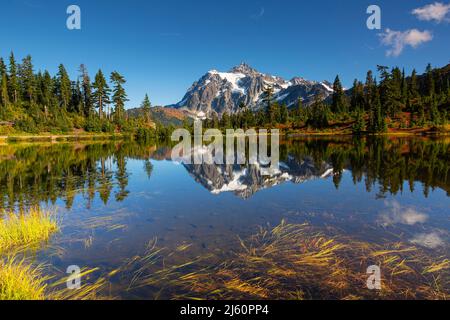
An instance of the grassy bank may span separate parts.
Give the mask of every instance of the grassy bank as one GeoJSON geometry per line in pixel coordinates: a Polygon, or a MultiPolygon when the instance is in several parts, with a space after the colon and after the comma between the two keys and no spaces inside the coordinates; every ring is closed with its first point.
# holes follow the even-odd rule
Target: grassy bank
{"type": "Polygon", "coordinates": [[[0,300],[45,300],[45,291],[47,287],[46,280],[48,279],[42,275],[42,266],[34,266],[23,259],[21,259],[13,256],[0,259],[0,300]]]}
{"type": "Polygon", "coordinates": [[[97,293],[103,290],[108,284],[106,277],[100,277],[94,282],[87,281],[90,275],[96,272],[98,268],[81,270],[80,277],[84,278],[82,286],[76,290],[69,290],[66,286],[67,276],[58,280],[46,275],[46,265],[33,263],[27,256],[28,251],[37,251],[41,249],[49,242],[53,235],[61,229],[55,214],[39,209],[30,209],[27,214],[3,213],[0,217],[0,300],[80,300],[111,299],[106,296],[101,296],[97,293]]]}
{"type": "Polygon", "coordinates": [[[3,217],[0,221],[0,254],[4,253],[13,248],[30,247],[48,241],[52,235],[59,229],[55,214],[43,211],[39,209],[31,209],[27,215],[18,215],[14,213],[4,213],[3,217]]]}
{"type": "Polygon", "coordinates": [[[37,209],[31,209],[27,215],[18,215],[14,213],[3,213],[0,222],[0,300],[42,300],[45,296],[46,284],[47,278],[42,275],[42,265],[35,266],[27,261],[21,253],[25,250],[39,248],[41,244],[49,241],[52,235],[58,231],[59,227],[54,214],[37,209]]]}

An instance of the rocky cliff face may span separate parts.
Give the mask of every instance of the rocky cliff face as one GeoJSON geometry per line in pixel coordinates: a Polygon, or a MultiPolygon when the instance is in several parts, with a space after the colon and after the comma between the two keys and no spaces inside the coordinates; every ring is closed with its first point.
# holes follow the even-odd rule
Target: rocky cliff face
{"type": "Polygon", "coordinates": [[[254,110],[257,110],[263,106],[263,92],[265,88],[271,86],[274,90],[274,100],[289,107],[295,106],[300,98],[307,106],[318,96],[325,100],[333,91],[329,82],[318,82],[306,80],[300,77],[296,77],[288,81],[280,77],[264,74],[243,63],[227,72],[220,72],[216,70],[211,70],[192,85],[187,92],[182,100],[171,107],[188,110],[200,117],[211,116],[215,113],[220,116],[226,112],[231,113],[237,112],[241,103],[254,110]]]}

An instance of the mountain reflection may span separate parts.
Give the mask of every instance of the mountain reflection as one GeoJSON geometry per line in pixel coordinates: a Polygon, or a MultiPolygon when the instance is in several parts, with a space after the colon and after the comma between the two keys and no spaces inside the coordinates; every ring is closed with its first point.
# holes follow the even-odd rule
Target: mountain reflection
{"type": "MultiPolygon", "coordinates": [[[[280,169],[277,174],[263,177],[255,166],[235,165],[184,165],[189,174],[200,184],[212,193],[233,192],[239,197],[246,199],[262,189],[269,188],[286,182],[299,183],[313,179],[332,176],[333,183],[338,189],[344,171],[349,170],[355,183],[364,181],[367,192],[377,187],[379,195],[403,193],[405,184],[413,192],[416,182],[421,182],[426,197],[432,189],[439,188],[450,194],[449,170],[450,166],[449,139],[409,138],[374,138],[361,139],[342,138],[336,139],[324,138],[290,139],[280,145],[280,169]]],[[[0,207],[21,209],[43,203],[55,203],[57,199],[62,199],[68,208],[72,207],[76,195],[82,196],[85,201],[85,206],[89,207],[96,195],[105,203],[124,200],[129,195],[130,171],[127,161],[136,160],[142,161],[142,171],[150,178],[153,173],[152,160],[170,160],[171,150],[169,146],[148,145],[123,141],[124,142],[8,145],[0,146],[0,207]]]]}
{"type": "Polygon", "coordinates": [[[326,177],[334,172],[330,163],[323,162],[316,164],[311,157],[306,157],[299,159],[289,155],[283,162],[280,162],[280,168],[278,172],[270,176],[262,175],[258,166],[254,165],[245,166],[241,165],[184,165],[187,170],[195,179],[199,183],[214,194],[219,194],[225,192],[233,192],[238,196],[245,199],[250,197],[260,190],[272,187],[290,181],[294,183],[299,183],[319,177],[326,177]]]}

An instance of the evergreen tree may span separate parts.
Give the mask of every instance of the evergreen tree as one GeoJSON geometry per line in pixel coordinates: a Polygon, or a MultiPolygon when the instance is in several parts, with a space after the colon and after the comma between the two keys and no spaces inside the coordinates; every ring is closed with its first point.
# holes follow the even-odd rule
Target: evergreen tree
{"type": "Polygon", "coordinates": [[[221,128],[226,129],[230,129],[231,127],[230,118],[230,114],[229,116],[228,112],[225,112],[222,116],[220,123],[221,128]]]}
{"type": "Polygon", "coordinates": [[[7,68],[3,58],[1,56],[0,58],[0,77],[2,77],[4,73],[5,75],[7,72],[7,68]]]}
{"type": "Polygon", "coordinates": [[[95,76],[95,80],[93,84],[94,92],[93,91],[93,96],[95,103],[96,108],[98,108],[98,112],[100,119],[103,119],[104,107],[110,103],[110,97],[109,99],[110,89],[102,72],[100,69],[95,76]]]}
{"type": "MultiPolygon", "coordinates": [[[[416,70],[414,69],[411,74],[407,92],[406,110],[407,109],[411,113],[410,118],[410,127],[413,127],[415,123],[414,118],[414,116],[419,114],[419,106],[421,103],[419,93],[417,74],[416,70]]],[[[417,117],[420,118],[420,116],[417,117]]]]}
{"type": "Polygon", "coordinates": [[[303,120],[301,118],[300,120],[302,112],[304,111],[304,107],[302,98],[299,97],[297,101],[297,104],[296,109],[294,114],[294,118],[298,121],[299,121],[303,120]]]}
{"type": "Polygon", "coordinates": [[[71,96],[72,90],[71,85],[71,81],[67,72],[63,64],[60,64],[58,68],[57,80],[56,84],[57,84],[56,88],[60,106],[62,106],[63,110],[67,111],[69,107],[69,104],[71,100],[71,96]]]}
{"type": "Polygon", "coordinates": [[[369,130],[374,133],[378,133],[385,132],[387,128],[386,127],[385,117],[384,116],[382,111],[380,95],[379,94],[377,89],[375,92],[375,97],[372,105],[372,109],[370,113],[370,120],[369,124],[370,126],[369,130]]]}
{"type": "Polygon", "coordinates": [[[9,104],[8,87],[8,78],[6,66],[4,62],[3,58],[0,57],[0,106],[2,107],[0,111],[0,117],[3,118],[6,110],[9,104]]]}
{"type": "Polygon", "coordinates": [[[409,88],[410,96],[411,99],[417,99],[419,96],[419,89],[417,77],[417,73],[415,69],[414,68],[411,75],[409,88]]]}
{"type": "Polygon", "coordinates": [[[83,104],[83,112],[86,117],[90,117],[93,113],[94,111],[92,97],[92,91],[90,78],[86,67],[84,64],[81,64],[79,69],[80,73],[81,81],[82,92],[83,104]]]}
{"type": "Polygon", "coordinates": [[[53,104],[53,80],[50,75],[48,71],[45,71],[39,83],[40,91],[39,103],[42,105],[44,114],[46,118],[49,116],[50,111],[54,114],[55,110],[52,108],[53,104]]]}
{"type": "Polygon", "coordinates": [[[238,115],[237,115],[239,122],[236,126],[240,128],[246,128],[248,127],[247,114],[246,112],[247,108],[246,104],[243,101],[239,103],[238,108],[238,115]]]}
{"type": "Polygon", "coordinates": [[[11,98],[11,100],[16,106],[19,104],[20,100],[20,87],[18,79],[18,71],[17,66],[14,55],[11,51],[11,53],[9,61],[9,94],[11,98]]]}
{"type": "Polygon", "coordinates": [[[369,70],[366,76],[366,80],[364,88],[364,100],[365,108],[368,112],[372,109],[372,105],[375,97],[375,92],[377,89],[376,83],[371,70],[369,70]]]}
{"type": "Polygon", "coordinates": [[[281,106],[280,111],[280,117],[279,122],[282,124],[287,124],[288,120],[288,111],[287,107],[285,103],[284,102],[281,106]]]}
{"type": "Polygon", "coordinates": [[[364,88],[363,84],[356,79],[355,78],[353,85],[350,104],[350,110],[352,111],[356,111],[358,112],[364,110],[364,88]]]}
{"type": "Polygon", "coordinates": [[[431,123],[435,126],[437,126],[441,124],[441,118],[439,110],[437,105],[437,101],[436,97],[433,97],[429,99],[431,104],[430,109],[430,119],[431,123]]]}
{"type": "Polygon", "coordinates": [[[327,127],[329,124],[329,110],[327,105],[323,103],[322,98],[318,96],[316,96],[314,102],[311,107],[311,111],[308,120],[307,124],[313,127],[313,128],[320,129],[327,127]]]}
{"type": "Polygon", "coordinates": [[[126,93],[124,87],[123,89],[123,84],[126,82],[123,76],[116,71],[111,73],[111,77],[110,79],[113,84],[113,88],[112,101],[114,104],[114,116],[116,121],[120,122],[123,118],[125,114],[125,102],[128,101],[126,93]]]}
{"type": "Polygon", "coordinates": [[[397,87],[392,75],[388,72],[388,67],[379,65],[377,68],[380,74],[380,82],[379,89],[380,99],[382,110],[382,117],[389,115],[394,116],[398,111],[399,107],[398,105],[399,101],[397,101],[399,90],[397,93],[397,87]]]}
{"type": "Polygon", "coordinates": [[[19,72],[21,85],[25,100],[32,104],[33,104],[36,87],[35,86],[35,78],[33,68],[32,59],[30,55],[29,55],[23,59],[22,63],[19,67],[19,72]]]}
{"type": "Polygon", "coordinates": [[[432,97],[435,93],[435,83],[433,75],[433,70],[431,66],[431,64],[428,64],[425,71],[426,75],[426,93],[428,97],[432,97]]]}
{"type": "Polygon", "coordinates": [[[278,123],[280,118],[280,107],[278,102],[273,102],[275,103],[271,103],[268,112],[268,119],[269,124],[274,125],[278,123]]]}
{"type": "Polygon", "coordinates": [[[244,114],[245,122],[245,126],[246,130],[247,128],[255,126],[255,118],[254,114],[251,110],[247,108],[244,114]]]}
{"type": "Polygon", "coordinates": [[[401,89],[401,100],[403,105],[405,105],[407,104],[408,94],[408,88],[407,81],[405,76],[405,72],[404,68],[402,72],[401,89]]]}
{"type": "Polygon", "coordinates": [[[9,104],[8,88],[7,75],[8,74],[4,73],[3,72],[0,84],[0,101],[2,105],[2,114],[4,114],[4,112],[7,108],[9,104]]]}
{"type": "Polygon", "coordinates": [[[360,107],[356,111],[355,121],[352,128],[352,132],[355,134],[360,134],[365,130],[366,124],[364,118],[363,112],[360,107]]]}
{"type": "Polygon", "coordinates": [[[218,129],[219,127],[219,121],[218,117],[216,113],[213,113],[212,118],[212,128],[218,129]]]}
{"type": "Polygon", "coordinates": [[[70,111],[80,115],[83,111],[83,96],[81,86],[79,79],[75,82],[72,82],[72,90],[70,106],[70,111]]]}
{"type": "Polygon", "coordinates": [[[447,104],[450,104],[450,78],[447,78],[447,82],[446,80],[447,86],[447,98],[446,100],[447,104]]]}
{"type": "Polygon", "coordinates": [[[335,113],[340,113],[347,112],[347,104],[346,99],[342,85],[338,76],[337,75],[333,84],[332,107],[332,112],[335,113]]]}
{"type": "Polygon", "coordinates": [[[266,86],[263,92],[263,102],[265,103],[266,107],[266,111],[267,117],[270,121],[272,123],[273,112],[272,103],[273,98],[274,90],[272,86],[266,86]]]}
{"type": "Polygon", "coordinates": [[[143,101],[141,105],[141,110],[142,108],[144,118],[147,124],[149,124],[151,120],[150,112],[151,104],[149,99],[148,94],[146,94],[143,101]]]}

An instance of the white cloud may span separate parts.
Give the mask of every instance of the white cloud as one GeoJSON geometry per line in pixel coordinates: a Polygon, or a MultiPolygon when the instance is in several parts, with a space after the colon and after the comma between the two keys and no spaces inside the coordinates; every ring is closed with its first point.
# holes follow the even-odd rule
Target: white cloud
{"type": "Polygon", "coordinates": [[[381,39],[381,43],[386,46],[390,47],[385,54],[388,56],[392,56],[396,57],[400,55],[403,51],[406,46],[414,48],[418,47],[420,44],[428,42],[432,40],[433,36],[431,32],[426,30],[424,31],[420,31],[416,29],[412,29],[404,31],[395,31],[390,29],[386,29],[384,33],[379,34],[381,39]]]}
{"type": "Polygon", "coordinates": [[[445,245],[445,243],[438,233],[434,232],[427,234],[423,233],[418,235],[409,241],[413,243],[427,248],[434,249],[441,246],[445,245]]]}
{"type": "Polygon", "coordinates": [[[265,13],[265,8],[263,7],[261,7],[258,13],[252,14],[251,17],[252,19],[257,20],[263,17],[265,13]]]}
{"type": "Polygon", "coordinates": [[[381,225],[386,226],[397,224],[414,225],[418,223],[424,223],[428,220],[428,215],[422,213],[411,207],[403,207],[395,200],[390,202],[386,200],[385,204],[388,208],[388,210],[381,213],[379,217],[379,221],[381,225]]]}
{"type": "Polygon", "coordinates": [[[435,21],[439,23],[443,21],[449,21],[450,4],[444,4],[439,2],[435,2],[435,3],[427,5],[423,7],[412,10],[412,14],[416,15],[419,20],[428,21],[435,21]]]}

